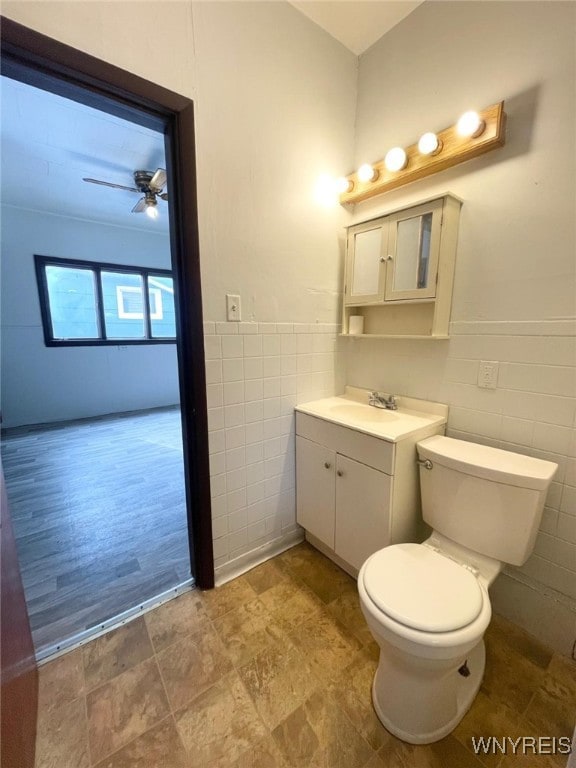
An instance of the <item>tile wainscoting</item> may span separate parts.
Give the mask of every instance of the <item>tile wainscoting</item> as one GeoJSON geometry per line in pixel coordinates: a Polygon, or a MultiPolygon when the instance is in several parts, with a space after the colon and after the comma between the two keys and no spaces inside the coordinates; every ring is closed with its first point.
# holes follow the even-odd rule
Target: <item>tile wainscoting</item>
{"type": "Polygon", "coordinates": [[[216,582],[221,583],[302,539],[302,531],[296,523],[295,496],[294,406],[299,403],[333,395],[340,387],[336,379],[339,324],[227,322],[208,322],[204,323],[213,529],[216,582]]]}

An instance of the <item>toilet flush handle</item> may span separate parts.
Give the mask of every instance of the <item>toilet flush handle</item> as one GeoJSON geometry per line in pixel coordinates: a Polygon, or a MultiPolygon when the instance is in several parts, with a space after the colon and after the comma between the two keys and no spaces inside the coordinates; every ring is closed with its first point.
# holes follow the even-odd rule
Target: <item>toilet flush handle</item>
{"type": "Polygon", "coordinates": [[[415,462],[419,465],[424,467],[425,469],[430,470],[433,468],[433,462],[428,459],[424,460],[418,460],[415,462]]]}

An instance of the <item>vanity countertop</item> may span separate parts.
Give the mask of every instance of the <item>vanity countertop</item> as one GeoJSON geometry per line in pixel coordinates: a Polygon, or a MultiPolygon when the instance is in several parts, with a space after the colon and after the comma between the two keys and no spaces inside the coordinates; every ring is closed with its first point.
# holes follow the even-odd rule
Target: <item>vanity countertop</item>
{"type": "Polygon", "coordinates": [[[346,386],[344,395],[326,398],[297,405],[295,410],[299,413],[310,415],[391,442],[400,441],[427,427],[446,424],[448,413],[448,406],[436,403],[396,395],[397,410],[387,410],[368,405],[369,390],[346,386]]]}

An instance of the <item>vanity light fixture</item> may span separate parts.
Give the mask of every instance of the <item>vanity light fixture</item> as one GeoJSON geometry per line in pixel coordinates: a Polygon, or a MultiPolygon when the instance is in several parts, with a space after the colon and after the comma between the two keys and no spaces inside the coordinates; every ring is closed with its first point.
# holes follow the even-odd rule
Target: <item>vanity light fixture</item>
{"type": "Polygon", "coordinates": [[[434,155],[439,153],[442,148],[442,143],[434,132],[426,132],[420,138],[418,144],[418,150],[421,155],[434,155]]]}
{"type": "Polygon", "coordinates": [[[396,147],[387,154],[385,160],[377,162],[372,165],[365,164],[357,172],[346,177],[353,184],[352,188],[340,193],[340,204],[356,203],[444,170],[505,145],[505,122],[504,101],[485,108],[477,113],[467,112],[453,125],[436,133],[427,133],[420,137],[420,141],[403,149],[396,147]],[[402,153],[403,161],[398,167],[388,158],[392,152],[398,157],[397,164],[402,153]]]}
{"type": "Polygon", "coordinates": [[[367,183],[376,181],[380,173],[371,164],[366,163],[361,165],[357,172],[357,176],[359,181],[363,183],[367,183]]]}
{"type": "Polygon", "coordinates": [[[475,111],[466,111],[459,119],[457,123],[457,133],[463,137],[478,137],[483,133],[486,124],[475,111]]]}
{"type": "Polygon", "coordinates": [[[354,184],[352,180],[345,177],[341,177],[336,180],[335,184],[336,186],[336,190],[338,194],[342,194],[347,193],[352,191],[354,184]]]}
{"type": "Polygon", "coordinates": [[[385,167],[392,172],[397,172],[402,170],[406,167],[408,160],[405,150],[400,147],[394,147],[387,152],[384,161],[385,167]]]}

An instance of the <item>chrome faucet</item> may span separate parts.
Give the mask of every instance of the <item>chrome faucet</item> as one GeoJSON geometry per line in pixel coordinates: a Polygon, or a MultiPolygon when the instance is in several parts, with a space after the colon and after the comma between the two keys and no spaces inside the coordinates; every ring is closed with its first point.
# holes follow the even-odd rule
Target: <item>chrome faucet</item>
{"type": "Polygon", "coordinates": [[[391,395],[387,398],[376,391],[372,391],[369,396],[369,405],[378,408],[382,409],[397,410],[398,407],[394,395],[391,395]]]}

